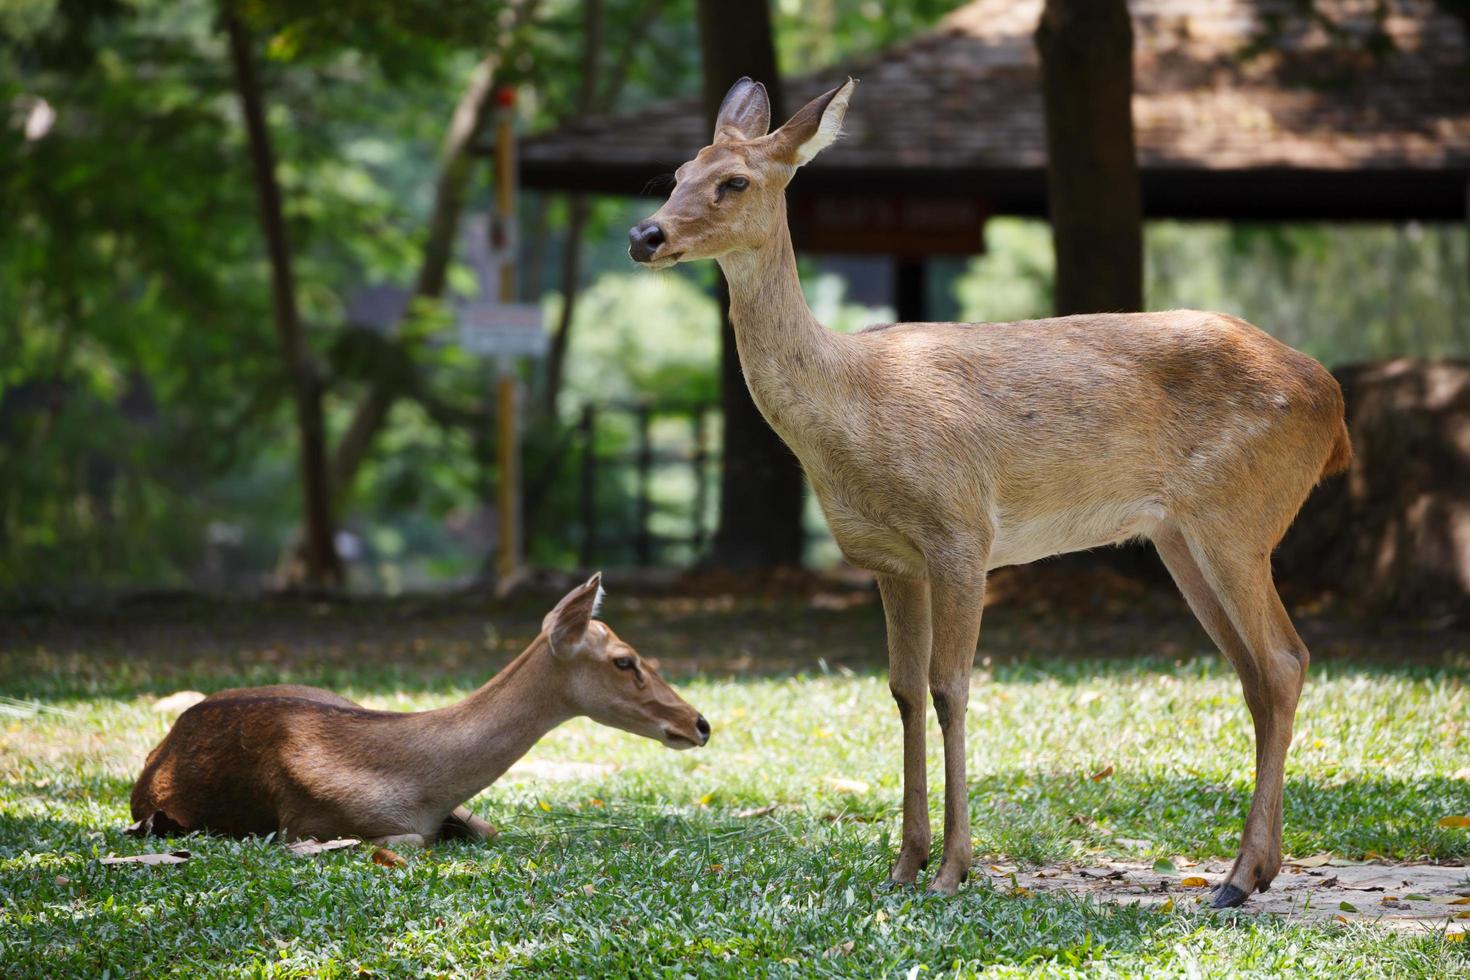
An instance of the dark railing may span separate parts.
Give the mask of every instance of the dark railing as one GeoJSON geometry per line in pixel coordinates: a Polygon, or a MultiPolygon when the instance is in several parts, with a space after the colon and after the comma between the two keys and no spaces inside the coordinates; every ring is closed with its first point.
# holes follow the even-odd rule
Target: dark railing
{"type": "Polygon", "coordinates": [[[710,542],[708,522],[709,482],[719,454],[709,446],[709,416],[719,409],[711,403],[623,403],[584,405],[578,429],[581,452],[581,522],[580,563],[591,568],[601,561],[627,557],[640,568],[660,563],[660,553],[672,545],[689,545],[692,561],[703,556],[710,542]],[[598,490],[608,472],[632,468],[634,474],[631,530],[625,521],[610,529],[599,503],[598,490]],[[688,508],[675,508],[653,499],[652,482],[656,470],[686,466],[693,476],[693,492],[688,508]],[[613,453],[599,451],[598,429],[603,420],[617,415],[632,418],[632,450],[613,453]],[[670,417],[682,417],[688,421],[688,439],[681,447],[655,447],[653,433],[655,420],[670,417]],[[655,515],[682,512],[690,527],[687,534],[656,533],[650,526],[655,515]]]}

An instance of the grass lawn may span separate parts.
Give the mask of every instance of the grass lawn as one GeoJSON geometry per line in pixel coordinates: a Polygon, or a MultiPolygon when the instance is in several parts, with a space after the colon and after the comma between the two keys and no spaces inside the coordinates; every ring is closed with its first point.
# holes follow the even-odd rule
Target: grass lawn
{"type": "MultiPolygon", "coordinates": [[[[530,764],[471,802],[502,834],[491,845],[441,844],[390,869],[357,848],[298,859],[271,842],[194,838],[142,843],[123,837],[131,781],[169,722],[151,703],[170,692],[285,680],[326,685],[375,707],[409,710],[441,705],[472,689],[526,643],[544,607],[537,601],[496,609],[426,601],[354,605],[177,603],[78,613],[0,613],[0,694],[42,702],[43,712],[0,717],[0,976],[564,974],[568,975],[1202,975],[1463,976],[1470,972],[1470,943],[1356,926],[1308,926],[1234,912],[1213,914],[1184,899],[1168,912],[1012,893],[1007,881],[978,873],[954,900],[881,888],[896,845],[900,799],[900,730],[882,668],[881,612],[872,603],[619,597],[616,588],[605,614],[714,724],[707,749],[681,753],[579,720],[553,733],[531,752],[530,764]],[[100,866],[98,856],[177,847],[193,852],[187,864],[158,868],[100,866]]],[[[989,611],[969,716],[970,790],[978,871],[989,863],[1233,855],[1253,779],[1250,725],[1235,679],[1173,598],[1098,619],[1004,606],[989,611]]],[[[1470,857],[1470,830],[1437,827],[1440,817],[1470,812],[1470,635],[1426,626],[1380,627],[1307,619],[1302,628],[1315,656],[1287,772],[1286,853],[1453,860],[1470,857]]],[[[931,715],[931,789],[938,848],[941,781],[938,734],[931,715]]]]}

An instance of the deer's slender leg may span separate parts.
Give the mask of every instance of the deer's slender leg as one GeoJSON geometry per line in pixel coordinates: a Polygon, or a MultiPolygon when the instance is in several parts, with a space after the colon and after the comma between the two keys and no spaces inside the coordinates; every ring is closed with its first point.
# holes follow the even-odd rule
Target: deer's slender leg
{"type": "Polygon", "coordinates": [[[897,704],[903,729],[903,798],[901,846],[888,880],[894,884],[913,884],[920,869],[928,865],[931,841],[926,764],[926,704],[931,648],[931,618],[929,585],[923,580],[879,576],[878,583],[884,606],[887,629],[891,692],[897,704]]]}
{"type": "Polygon", "coordinates": [[[972,668],[978,640],[984,597],[985,574],[983,561],[968,574],[935,575],[931,579],[933,634],[929,687],[943,735],[945,770],[945,824],[941,867],[929,886],[931,891],[952,895],[968,874],[972,862],[966,758],[965,725],[972,668]]]}
{"type": "Polygon", "coordinates": [[[474,814],[465,806],[456,807],[444,820],[439,832],[440,839],[483,841],[492,839],[499,834],[496,828],[474,814]]]}
{"type": "MultiPolygon", "coordinates": [[[[1308,651],[1295,630],[1275,590],[1270,574],[1269,550],[1216,544],[1204,548],[1186,531],[1182,551],[1177,540],[1159,544],[1160,551],[1188,597],[1187,580],[1195,591],[1202,580],[1215,604],[1200,600],[1206,611],[1200,618],[1227,656],[1235,665],[1253,717],[1256,739],[1256,786],[1243,831],[1240,852],[1231,871],[1215,891],[1215,907],[1239,906],[1252,891],[1267,889],[1280,869],[1285,757],[1291,741],[1295,713],[1309,660],[1308,651]],[[1220,628],[1220,612],[1233,630],[1233,636],[1220,628]]],[[[1210,535],[1212,542],[1231,541],[1227,535],[1210,535]]]]}

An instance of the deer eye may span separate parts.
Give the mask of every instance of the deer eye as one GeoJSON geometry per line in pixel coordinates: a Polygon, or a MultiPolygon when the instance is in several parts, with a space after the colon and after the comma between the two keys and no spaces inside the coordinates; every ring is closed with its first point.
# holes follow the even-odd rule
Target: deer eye
{"type": "Polygon", "coordinates": [[[629,670],[634,668],[634,661],[632,657],[626,656],[622,656],[613,659],[613,665],[620,670],[629,670]]]}
{"type": "Polygon", "coordinates": [[[727,179],[721,185],[721,190],[726,189],[736,191],[742,191],[749,186],[749,182],[747,178],[743,176],[735,176],[727,179]]]}

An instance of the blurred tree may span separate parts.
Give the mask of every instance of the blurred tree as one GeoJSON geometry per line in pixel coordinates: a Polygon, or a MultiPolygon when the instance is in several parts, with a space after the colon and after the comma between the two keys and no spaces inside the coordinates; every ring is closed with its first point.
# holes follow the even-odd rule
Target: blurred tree
{"type": "MultiPolygon", "coordinates": [[[[722,278],[719,285],[722,314],[721,347],[721,400],[724,424],[719,523],[714,542],[713,564],[739,568],[801,564],[804,543],[803,522],[804,487],[801,472],[794,456],[759,413],[745,383],[729,318],[726,288],[722,278]]],[[[772,36],[769,0],[699,0],[698,11],[703,71],[703,98],[711,134],[719,106],[730,86],[744,75],[764,82],[771,99],[773,120],[784,120],[782,93],[772,36]]]]}
{"type": "Polygon", "coordinates": [[[226,7],[221,18],[227,35],[235,85],[248,135],[247,141],[258,202],[261,229],[269,259],[273,311],[284,369],[295,397],[299,459],[306,532],[304,579],[313,586],[339,586],[343,570],[336,550],[326,460],[326,437],[322,406],[323,384],[319,367],[303,336],[297,300],[295,274],[277,174],[274,145],[266,121],[266,109],[255,65],[252,39],[236,15],[226,7]]]}
{"type": "Polygon", "coordinates": [[[1035,37],[1040,59],[1048,154],[1048,198],[1056,257],[1055,314],[1136,310],[1143,309],[1143,246],[1141,198],[1132,124],[1132,32],[1126,0],[1046,0],[1035,37]]]}

